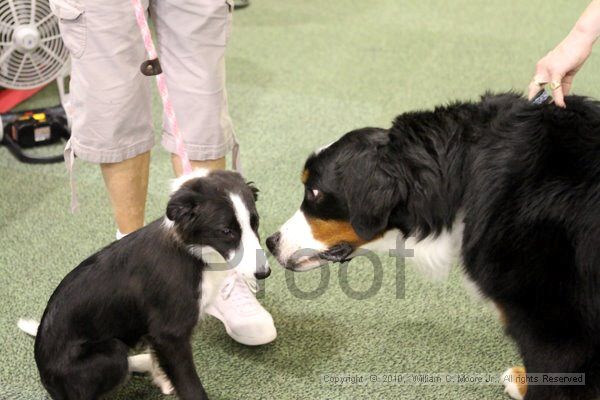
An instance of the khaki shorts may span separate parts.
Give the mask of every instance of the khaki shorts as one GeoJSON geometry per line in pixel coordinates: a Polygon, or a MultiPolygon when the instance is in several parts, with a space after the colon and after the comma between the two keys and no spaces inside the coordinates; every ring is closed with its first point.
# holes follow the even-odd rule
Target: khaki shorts
{"type": "MultiPolygon", "coordinates": [[[[54,14],[59,18],[62,37],[71,54],[72,65],[68,111],[72,122],[72,137],[67,149],[83,160],[96,163],[108,163],[119,162],[150,150],[154,144],[152,116],[151,85],[155,84],[155,78],[141,75],[140,66],[147,58],[130,0],[50,0],[54,14]]],[[[193,160],[220,159],[233,147],[235,140],[227,104],[224,56],[230,32],[233,4],[228,0],[141,0],[153,18],[157,36],[157,47],[170,94],[189,158],[193,160]]],[[[175,153],[175,141],[163,116],[162,144],[170,153],[175,153]]]]}

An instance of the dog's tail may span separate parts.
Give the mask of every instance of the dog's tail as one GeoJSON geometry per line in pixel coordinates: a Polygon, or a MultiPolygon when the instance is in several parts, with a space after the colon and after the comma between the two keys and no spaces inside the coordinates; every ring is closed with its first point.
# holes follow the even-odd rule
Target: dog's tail
{"type": "Polygon", "coordinates": [[[37,334],[38,329],[39,325],[39,322],[32,320],[19,319],[18,323],[17,321],[17,326],[25,333],[30,336],[35,337],[37,334]]]}

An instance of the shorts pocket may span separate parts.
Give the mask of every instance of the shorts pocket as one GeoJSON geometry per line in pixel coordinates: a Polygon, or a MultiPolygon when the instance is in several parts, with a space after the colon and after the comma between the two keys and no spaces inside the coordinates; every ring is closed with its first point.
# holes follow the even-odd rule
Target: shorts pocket
{"type": "Polygon", "coordinates": [[[59,20],[59,26],[62,38],[72,57],[76,58],[80,58],[83,54],[86,46],[87,32],[85,11],[83,6],[79,0],[50,0],[50,5],[53,13],[59,20]]]}

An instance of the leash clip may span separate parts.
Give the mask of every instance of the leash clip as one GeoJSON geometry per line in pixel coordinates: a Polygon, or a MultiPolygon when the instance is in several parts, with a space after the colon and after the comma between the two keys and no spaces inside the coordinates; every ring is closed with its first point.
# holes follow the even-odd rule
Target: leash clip
{"type": "Polygon", "coordinates": [[[542,88],[534,97],[531,101],[531,103],[535,105],[539,105],[548,104],[552,102],[553,100],[552,96],[549,95],[546,90],[542,88]]]}
{"type": "Polygon", "coordinates": [[[144,61],[141,65],[140,70],[143,75],[147,76],[151,76],[158,75],[162,73],[162,69],[158,58],[155,58],[150,60],[144,61]]]}

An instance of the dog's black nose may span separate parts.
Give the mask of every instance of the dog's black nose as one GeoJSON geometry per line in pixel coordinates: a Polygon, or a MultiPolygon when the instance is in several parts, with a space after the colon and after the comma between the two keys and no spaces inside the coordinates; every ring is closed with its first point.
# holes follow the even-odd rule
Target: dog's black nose
{"type": "Polygon", "coordinates": [[[281,235],[281,232],[277,232],[267,238],[266,243],[267,247],[272,254],[276,256],[281,235]]]}
{"type": "Polygon", "coordinates": [[[271,272],[271,270],[270,268],[266,268],[268,269],[259,272],[255,272],[255,278],[260,280],[265,279],[270,276],[271,272]]]}

